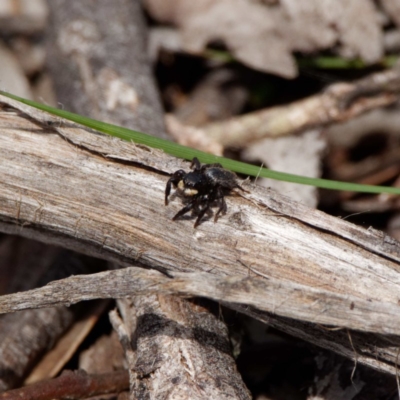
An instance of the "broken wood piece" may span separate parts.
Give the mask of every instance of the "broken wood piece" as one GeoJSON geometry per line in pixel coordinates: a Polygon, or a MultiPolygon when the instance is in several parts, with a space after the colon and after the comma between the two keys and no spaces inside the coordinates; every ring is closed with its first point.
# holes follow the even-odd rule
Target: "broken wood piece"
{"type": "MultiPolygon", "coordinates": [[[[194,231],[191,217],[174,222],[170,220],[181,207],[179,199],[172,200],[168,209],[163,206],[165,185],[169,174],[181,168],[188,170],[190,164],[172,158],[159,151],[92,132],[72,123],[0,96],[3,105],[0,115],[0,230],[56,244],[128,266],[134,265],[173,276],[177,273],[212,273],[212,278],[253,279],[264,289],[274,281],[275,293],[283,288],[279,298],[284,299],[285,288],[300,288],[306,296],[299,295],[297,306],[275,306],[273,312],[267,312],[258,305],[252,307],[239,305],[240,301],[225,304],[302,338],[351,358],[355,351],[347,339],[345,343],[339,331],[323,337],[317,327],[331,319],[331,328],[356,327],[353,315],[365,311],[365,321],[373,315],[384,317],[383,309],[387,314],[387,322],[378,319],[363,323],[359,317],[358,329],[367,331],[364,342],[372,345],[363,350],[363,363],[394,374],[398,341],[398,334],[390,337],[392,348],[385,347],[385,352],[373,345],[379,337],[387,335],[391,310],[398,310],[400,246],[398,242],[376,230],[362,228],[301,205],[274,192],[247,185],[248,194],[227,197],[228,212],[215,223],[207,219],[194,231]],[[343,311],[340,322],[334,322],[333,304],[340,304],[343,311]],[[319,307],[312,320],[304,315],[311,307],[319,307]],[[365,309],[358,304],[370,305],[365,309]]],[[[270,306],[274,296],[269,296],[263,307],[270,306]]]]}

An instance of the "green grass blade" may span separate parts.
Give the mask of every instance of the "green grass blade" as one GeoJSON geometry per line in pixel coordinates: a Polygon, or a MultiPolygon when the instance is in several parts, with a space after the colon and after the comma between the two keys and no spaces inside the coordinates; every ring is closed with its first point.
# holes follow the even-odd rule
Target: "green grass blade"
{"type": "MultiPolygon", "coordinates": [[[[298,66],[301,68],[333,69],[339,69],[343,70],[348,69],[362,69],[371,68],[371,65],[358,58],[352,59],[348,59],[340,57],[332,56],[321,56],[319,57],[298,57],[297,60],[298,66]]],[[[398,60],[397,56],[391,55],[384,57],[374,65],[385,68],[389,68],[393,67],[398,60]]]]}
{"type": "Polygon", "coordinates": [[[192,160],[195,156],[203,163],[214,163],[219,162],[226,168],[235,172],[254,177],[262,177],[289,182],[308,185],[326,189],[370,193],[381,193],[400,194],[400,188],[349,183],[323,179],[305,177],[271,170],[222,157],[216,156],[163,139],[151,136],[147,134],[111,124],[106,123],[63,110],[58,109],[4,92],[0,91],[1,94],[5,96],[54,115],[64,118],[87,127],[118,138],[155,148],[160,149],[171,155],[188,160],[192,160]]]}

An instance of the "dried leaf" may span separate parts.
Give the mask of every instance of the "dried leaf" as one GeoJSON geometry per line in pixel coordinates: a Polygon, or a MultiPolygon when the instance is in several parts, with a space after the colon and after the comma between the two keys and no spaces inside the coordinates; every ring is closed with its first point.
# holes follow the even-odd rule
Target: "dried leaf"
{"type": "Polygon", "coordinates": [[[176,25],[181,31],[183,49],[189,52],[201,53],[211,41],[222,41],[238,60],[255,69],[291,78],[297,76],[297,69],[292,53],[297,51],[306,52],[314,52],[336,46],[340,54],[347,57],[361,57],[366,63],[375,63],[383,54],[381,28],[379,23],[378,14],[372,1],[342,0],[333,0],[300,2],[295,0],[283,0],[277,5],[270,5],[248,0],[199,0],[195,2],[188,0],[145,0],[145,4],[152,17],[160,21],[176,25]]]}

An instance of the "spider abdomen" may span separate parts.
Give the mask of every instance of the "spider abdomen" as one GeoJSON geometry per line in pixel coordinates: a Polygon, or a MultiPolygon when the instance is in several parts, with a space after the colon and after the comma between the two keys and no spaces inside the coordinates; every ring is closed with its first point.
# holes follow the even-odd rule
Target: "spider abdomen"
{"type": "Polygon", "coordinates": [[[210,167],[212,168],[205,169],[204,174],[207,178],[210,184],[215,185],[217,184],[227,189],[232,189],[238,186],[236,179],[236,174],[230,171],[226,170],[222,168],[214,167],[210,167]]]}

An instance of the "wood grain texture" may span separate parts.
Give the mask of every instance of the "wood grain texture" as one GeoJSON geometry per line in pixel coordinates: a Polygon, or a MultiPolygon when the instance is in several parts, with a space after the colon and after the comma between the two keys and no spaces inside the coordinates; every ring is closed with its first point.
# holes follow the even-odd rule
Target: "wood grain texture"
{"type": "Polygon", "coordinates": [[[398,335],[400,320],[397,305],[389,302],[375,302],[350,295],[344,296],[331,293],[327,295],[327,291],[269,277],[264,278],[233,275],[228,277],[223,277],[203,272],[194,273],[170,272],[166,275],[154,270],[147,270],[134,267],[125,269],[72,277],[50,283],[42,288],[0,297],[0,313],[4,313],[31,308],[39,308],[60,305],[70,305],[81,301],[102,298],[121,298],[132,295],[144,295],[152,293],[160,293],[164,295],[177,294],[187,297],[206,297],[220,302],[247,305],[262,311],[306,321],[345,327],[362,331],[398,335]],[[323,300],[330,300],[328,304],[323,300]]]}
{"type": "MultiPolygon", "coordinates": [[[[139,0],[119,0],[112,2],[101,0],[94,2],[73,2],[62,0],[55,0],[51,3],[52,17],[51,32],[48,36],[49,46],[48,60],[56,83],[58,98],[68,109],[91,117],[147,132],[155,136],[168,138],[164,126],[164,116],[158,91],[155,84],[151,66],[147,57],[147,29],[139,0]]],[[[222,398],[219,382],[215,380],[204,381],[199,377],[209,374],[209,366],[205,363],[198,366],[194,380],[180,379],[178,384],[175,379],[169,379],[171,370],[156,365],[151,374],[139,374],[140,366],[140,354],[150,353],[153,359],[162,359],[179,361],[175,366],[184,370],[185,366],[184,357],[176,359],[177,352],[173,337],[164,335],[164,325],[154,324],[150,327],[152,334],[147,341],[135,341],[136,332],[130,331],[130,341],[135,343],[134,351],[136,362],[132,364],[126,348],[126,356],[130,372],[130,398],[158,398],[156,388],[162,388],[161,399],[176,398],[176,391],[184,387],[188,394],[196,392],[199,385],[207,389],[207,398],[222,398]]],[[[143,296],[133,296],[131,309],[125,308],[121,314],[124,324],[128,326],[131,319],[138,319],[135,330],[144,330],[149,329],[147,321],[164,305],[155,298],[152,303],[146,303],[148,293],[143,296]],[[142,318],[135,318],[139,313],[142,318]]],[[[242,396],[230,396],[230,398],[248,399],[250,396],[239,374],[232,371],[233,358],[231,354],[219,359],[218,367],[221,375],[225,377],[226,386],[241,387],[242,396]]],[[[190,349],[190,358],[201,359],[207,352],[203,346],[193,345],[190,349]]],[[[104,201],[107,194],[86,189],[85,194],[96,201],[93,206],[104,201]]],[[[111,186],[107,190],[115,195],[113,202],[120,202],[118,191],[119,182],[114,180],[120,171],[113,170],[117,175],[112,178],[111,186]]],[[[184,329],[191,329],[183,323],[179,324],[175,319],[178,315],[170,313],[164,317],[184,329]]],[[[124,208],[116,210],[123,230],[125,214],[124,208]]],[[[183,310],[187,305],[187,301],[177,296],[174,301],[183,310]]],[[[112,232],[114,228],[110,227],[111,232],[106,234],[111,240],[118,239],[121,234],[112,232]]],[[[104,238],[103,246],[107,248],[109,239],[104,238]]],[[[107,142],[99,142],[104,144],[104,150],[108,147],[107,142]]],[[[84,219],[78,224],[86,225],[84,219]]],[[[220,321],[214,319],[216,327],[220,321]]],[[[137,185],[136,181],[126,183],[137,185]]],[[[179,398],[193,398],[191,395],[179,398]]],[[[144,195],[141,200],[146,204],[144,195]]],[[[224,339],[228,341],[227,332],[224,339]]],[[[101,176],[105,171],[99,171],[101,176]]],[[[103,229],[108,230],[107,224],[103,229]]]]}
{"type": "MultiPolygon", "coordinates": [[[[82,315],[77,308],[63,307],[56,307],[40,309],[29,309],[17,314],[1,315],[0,323],[0,392],[8,390],[22,384],[27,375],[42,357],[45,352],[49,351],[52,347],[71,326],[77,317],[82,320],[82,315]]],[[[20,290],[26,290],[38,287],[54,280],[83,273],[99,272],[105,263],[75,253],[71,255],[68,251],[24,239],[20,237],[9,237],[1,244],[11,248],[9,252],[15,255],[14,259],[3,253],[0,257],[1,268],[10,270],[10,274],[17,272],[12,282],[8,282],[7,287],[9,293],[20,290]]],[[[73,347],[70,342],[69,350],[73,347]]]]}
{"type": "Polygon", "coordinates": [[[216,142],[227,146],[246,147],[252,142],[256,142],[267,137],[278,137],[292,134],[337,123],[345,122],[374,109],[381,108],[393,104],[398,101],[398,93],[400,89],[400,69],[397,67],[374,73],[350,83],[333,83],[322,92],[287,105],[268,108],[238,116],[222,121],[208,124],[203,129],[206,135],[216,142]]]}
{"type": "Polygon", "coordinates": [[[116,0],[112,2],[105,0],[72,2],[68,0],[53,0],[47,3],[51,14],[47,34],[47,65],[52,76],[58,99],[65,109],[95,118],[150,133],[155,136],[167,138],[163,120],[163,110],[150,63],[147,56],[147,31],[145,19],[139,0],[116,0]]]}
{"type": "Polygon", "coordinates": [[[250,400],[252,396],[241,379],[237,379],[238,373],[235,360],[232,356],[228,330],[224,322],[220,320],[215,304],[204,305],[204,301],[183,301],[177,296],[167,296],[147,293],[146,295],[132,297],[132,309],[136,311],[136,320],[135,329],[131,331],[131,342],[136,350],[135,371],[138,382],[136,386],[140,389],[135,393],[151,393],[153,399],[165,398],[167,392],[170,399],[188,399],[192,400],[211,399],[217,399],[226,400],[231,399],[250,400]],[[153,375],[157,376],[156,380],[153,375]]]}
{"type": "MultiPolygon", "coordinates": [[[[164,208],[163,199],[167,175],[180,168],[188,169],[189,164],[172,158],[158,151],[94,133],[1,96],[3,106],[0,116],[0,227],[2,231],[35,238],[127,265],[133,265],[161,272],[184,281],[187,292],[172,285],[171,292],[219,297],[231,306],[290,332],[348,356],[357,352],[343,337],[343,332],[323,336],[316,326],[323,324],[367,333],[363,343],[377,339],[368,333],[392,334],[393,349],[378,358],[371,349],[362,362],[393,373],[399,332],[397,317],[399,306],[399,243],[374,229],[366,230],[318,211],[311,210],[273,192],[248,185],[249,194],[227,197],[228,211],[215,225],[210,218],[194,230],[190,217],[172,223],[171,218],[182,205],[177,197],[164,208]],[[197,287],[195,276],[190,274],[200,274],[197,287]]],[[[162,287],[164,276],[159,274],[157,281],[162,287]]]]}

